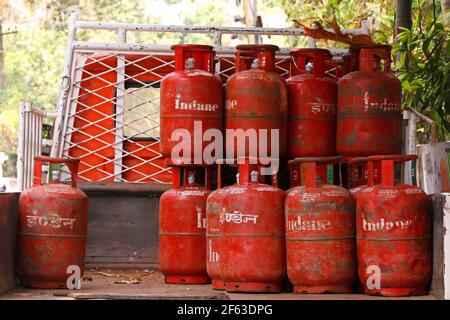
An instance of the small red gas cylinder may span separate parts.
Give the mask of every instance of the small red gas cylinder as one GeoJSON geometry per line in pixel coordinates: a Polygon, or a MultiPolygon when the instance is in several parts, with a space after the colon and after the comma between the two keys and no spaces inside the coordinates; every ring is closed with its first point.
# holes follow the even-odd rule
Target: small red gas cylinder
{"type": "Polygon", "coordinates": [[[286,80],[288,91],[289,101],[288,134],[288,158],[293,159],[298,157],[317,156],[334,156],[336,153],[336,114],[337,92],[337,84],[335,80],[325,74],[326,68],[326,63],[330,61],[332,57],[329,51],[324,49],[298,49],[290,51],[291,59],[290,78],[286,80]]]}
{"type": "Polygon", "coordinates": [[[79,268],[81,278],[84,272],[87,227],[88,223],[88,199],[85,193],[76,187],[79,159],[51,158],[37,155],[34,159],[34,186],[22,192],[19,201],[19,211],[17,245],[16,262],[16,272],[22,285],[37,288],[53,289],[58,288],[68,288],[67,284],[68,278],[79,268]],[[49,184],[42,185],[42,162],[51,163],[67,164],[71,174],[71,185],[59,183],[59,171],[53,171],[53,181],[49,184]]]}
{"type": "Polygon", "coordinates": [[[244,163],[238,164],[239,182],[227,189],[227,193],[222,206],[220,214],[221,255],[220,270],[221,277],[225,282],[225,289],[230,292],[280,292],[286,275],[283,208],[285,195],[283,191],[276,187],[258,182],[260,172],[254,170],[250,172],[251,166],[246,159],[244,163]]]}
{"type": "Polygon", "coordinates": [[[347,190],[338,186],[319,183],[315,166],[338,162],[341,157],[325,157],[323,158],[300,158],[290,161],[290,164],[301,165],[304,169],[305,184],[301,186],[294,188],[287,194],[285,203],[287,271],[289,280],[294,286],[294,293],[351,293],[356,279],[355,213],[355,207],[353,198],[347,190]]]}
{"type": "Polygon", "coordinates": [[[226,133],[226,158],[235,159],[242,156],[282,158],[286,157],[287,123],[287,91],[285,82],[275,70],[275,53],[279,47],[272,45],[237,45],[237,51],[247,53],[256,52],[258,58],[253,60],[251,69],[238,72],[232,75],[228,80],[226,84],[225,128],[231,130],[226,133]],[[263,151],[267,154],[260,155],[258,147],[267,144],[263,151]]]}
{"type": "Polygon", "coordinates": [[[206,227],[206,202],[207,198],[210,193],[210,168],[205,168],[205,188],[195,183],[196,175],[197,171],[191,170],[187,167],[173,167],[173,181],[171,189],[162,194],[160,199],[159,238],[159,270],[164,274],[166,283],[185,284],[199,284],[208,283],[209,279],[206,270],[206,241],[205,237],[206,227]],[[181,170],[184,174],[182,187],[180,182],[181,170]]]}
{"type": "Polygon", "coordinates": [[[193,45],[181,44],[172,46],[175,51],[175,71],[165,76],[161,82],[160,97],[160,151],[164,158],[173,160],[171,162],[176,165],[187,164],[204,164],[203,151],[210,142],[202,142],[204,132],[209,129],[222,130],[223,120],[223,89],[221,80],[213,74],[214,70],[213,58],[214,52],[212,46],[202,45],[193,45]],[[189,139],[190,150],[178,150],[176,147],[182,138],[189,139]],[[170,158],[173,150],[175,159],[170,158]]]}
{"type": "Polygon", "coordinates": [[[395,184],[394,173],[394,163],[417,159],[417,155],[394,156],[370,156],[367,160],[375,162],[381,161],[381,184],[366,187],[356,194],[356,210],[358,269],[359,278],[366,293],[374,295],[393,296],[423,295],[427,293],[432,271],[432,256],[431,241],[430,202],[426,194],[414,185],[395,184]]]}
{"type": "Polygon", "coordinates": [[[337,143],[337,154],[350,157],[383,154],[399,154],[401,150],[401,124],[402,120],[401,109],[401,100],[402,96],[401,83],[390,71],[391,51],[389,46],[376,45],[359,48],[359,71],[352,72],[342,77],[338,83],[337,143]],[[384,65],[383,70],[379,69],[382,61],[384,65]]]}

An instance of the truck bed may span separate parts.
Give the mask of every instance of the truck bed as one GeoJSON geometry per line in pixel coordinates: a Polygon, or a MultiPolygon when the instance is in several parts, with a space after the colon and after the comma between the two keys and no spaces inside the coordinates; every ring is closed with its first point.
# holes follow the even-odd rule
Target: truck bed
{"type": "MultiPolygon", "coordinates": [[[[212,290],[210,285],[172,285],[164,283],[163,276],[159,271],[146,269],[132,270],[109,270],[91,269],[84,273],[81,290],[49,290],[18,288],[12,290],[0,296],[0,300],[13,300],[17,299],[36,300],[54,300],[117,299],[164,300],[168,299],[183,300],[205,300],[214,299],[225,300],[229,299],[234,300],[374,300],[387,299],[382,297],[370,296],[363,294],[297,294],[286,292],[276,294],[234,293],[212,290]]],[[[390,300],[397,299],[420,300],[436,300],[436,296],[430,295],[400,298],[387,298],[390,300]]]]}

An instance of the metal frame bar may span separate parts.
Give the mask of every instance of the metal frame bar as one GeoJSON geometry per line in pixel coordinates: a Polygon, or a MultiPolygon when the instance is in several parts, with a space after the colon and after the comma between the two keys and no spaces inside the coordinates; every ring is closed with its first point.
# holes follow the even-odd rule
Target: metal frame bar
{"type": "Polygon", "coordinates": [[[24,102],[21,102],[19,108],[19,118],[18,141],[18,146],[17,169],[17,178],[18,186],[19,190],[24,190],[24,179],[27,175],[25,163],[25,127],[26,129],[25,122],[25,113],[26,107],[24,102]]]}
{"type": "MultiPolygon", "coordinates": [[[[117,55],[117,66],[116,107],[116,119],[115,146],[123,142],[124,134],[124,97],[126,93],[125,88],[125,55],[117,55]]],[[[121,181],[122,171],[123,148],[115,148],[114,169],[114,181],[121,181]]],[[[118,32],[118,41],[121,45],[126,43],[126,30],[121,28],[118,32]]]]}
{"type": "MultiPolygon", "coordinates": [[[[430,125],[430,143],[431,147],[436,147],[436,123],[431,119],[411,107],[405,107],[403,110],[403,119],[408,121],[404,131],[404,139],[403,152],[406,154],[418,154],[417,145],[416,135],[417,123],[418,119],[424,121],[430,125]]],[[[412,165],[410,161],[404,164],[403,168],[403,182],[406,184],[413,184],[412,177],[412,165]]],[[[415,174],[416,172],[416,177],[420,176],[418,167],[416,167],[415,174]]],[[[419,179],[417,179],[416,183],[418,187],[425,187],[420,185],[419,179]]]]}
{"type": "MultiPolygon", "coordinates": [[[[444,232],[443,241],[443,246],[444,250],[443,257],[443,265],[444,295],[444,299],[450,300],[450,232],[444,232]]],[[[443,213],[443,230],[449,231],[450,227],[450,193],[442,193],[443,213]]]]}
{"type": "Polygon", "coordinates": [[[21,102],[19,109],[19,123],[18,146],[17,173],[18,186],[19,192],[31,186],[32,186],[33,170],[33,159],[35,155],[41,155],[43,139],[42,138],[42,126],[45,118],[53,119],[56,115],[54,113],[42,111],[33,107],[31,103],[27,102],[21,102]]]}
{"type": "Polygon", "coordinates": [[[54,129],[53,143],[50,156],[55,157],[61,154],[61,146],[62,134],[61,136],[63,130],[62,126],[64,122],[64,112],[66,108],[70,85],[70,77],[72,68],[74,51],[73,46],[73,41],[75,40],[76,32],[77,27],[76,26],[78,18],[78,12],[73,12],[70,17],[68,27],[68,40],[64,65],[61,81],[60,91],[56,108],[57,114],[54,129]]]}
{"type": "MultiPolygon", "coordinates": [[[[222,35],[226,34],[263,35],[276,35],[299,36],[305,36],[304,29],[302,28],[278,28],[256,27],[235,27],[213,26],[194,26],[172,25],[137,24],[124,23],[106,22],[76,21],[75,27],[78,29],[105,30],[116,31],[122,29],[126,31],[130,31],[137,32],[141,31],[167,33],[195,33],[218,34],[222,35]]],[[[368,33],[366,21],[362,21],[360,29],[341,29],[342,33],[356,35],[366,34],[368,33]]],[[[333,29],[328,28],[327,31],[334,32],[333,29]]]]}

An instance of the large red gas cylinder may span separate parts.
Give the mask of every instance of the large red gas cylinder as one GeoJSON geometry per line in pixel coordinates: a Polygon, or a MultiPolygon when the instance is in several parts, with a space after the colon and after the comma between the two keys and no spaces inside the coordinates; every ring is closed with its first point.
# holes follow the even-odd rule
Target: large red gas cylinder
{"type": "Polygon", "coordinates": [[[236,50],[247,52],[256,52],[258,58],[253,61],[251,69],[235,73],[228,80],[226,84],[225,128],[233,130],[226,134],[226,152],[227,158],[236,158],[245,156],[281,158],[286,157],[287,107],[287,92],[285,82],[275,70],[275,53],[279,47],[271,45],[239,45],[236,50]],[[265,155],[258,154],[258,147],[267,142],[267,151],[264,147],[265,155]],[[278,139],[275,133],[278,129],[278,139]]]}
{"type": "Polygon", "coordinates": [[[171,159],[172,150],[175,154],[171,162],[176,165],[187,164],[204,164],[203,151],[209,142],[202,142],[203,134],[208,129],[222,130],[223,122],[223,89],[221,80],[213,74],[213,65],[214,52],[211,46],[203,45],[180,45],[171,46],[175,53],[175,71],[165,76],[161,82],[160,97],[160,151],[164,158],[171,159]],[[190,151],[186,148],[181,151],[174,147],[180,143],[181,137],[190,139],[190,151]]]}
{"type": "Polygon", "coordinates": [[[394,184],[394,162],[402,162],[418,158],[414,154],[404,156],[376,156],[367,158],[374,162],[381,161],[381,184],[366,187],[356,194],[356,214],[357,236],[358,268],[359,278],[366,293],[375,295],[392,296],[423,295],[427,293],[429,283],[431,278],[432,270],[431,230],[430,215],[430,202],[425,193],[414,185],[394,184]]]}
{"type": "Polygon", "coordinates": [[[280,292],[286,275],[283,208],[285,195],[283,191],[279,188],[258,182],[260,174],[255,170],[250,172],[251,167],[246,159],[245,163],[238,164],[239,182],[228,189],[220,214],[221,255],[220,270],[221,277],[225,282],[225,289],[230,292],[280,292]]]}
{"type": "Polygon", "coordinates": [[[402,96],[401,83],[390,71],[391,55],[390,46],[377,46],[359,48],[359,71],[352,72],[342,77],[338,83],[337,144],[337,154],[350,157],[383,154],[397,154],[401,152],[401,124],[402,120],[401,109],[401,100],[402,96]],[[380,63],[383,59],[385,68],[380,71],[380,63]]]}
{"type": "Polygon", "coordinates": [[[79,159],[51,158],[37,155],[34,159],[34,186],[22,192],[19,201],[19,211],[17,245],[16,262],[16,272],[22,285],[37,288],[67,288],[68,277],[79,268],[80,272],[80,280],[84,272],[85,264],[86,239],[88,220],[88,199],[84,192],[76,187],[79,159]],[[59,183],[59,172],[53,172],[53,181],[49,184],[42,185],[42,162],[66,164],[71,172],[71,185],[59,183]]]}
{"type": "Polygon", "coordinates": [[[324,49],[298,49],[290,52],[291,58],[291,77],[286,80],[288,90],[289,102],[288,133],[288,158],[293,159],[298,157],[317,156],[334,156],[336,153],[336,119],[337,85],[336,81],[325,75],[326,62],[331,60],[332,57],[329,51],[324,49]]]}
{"type": "MultiPolygon", "coordinates": [[[[217,178],[218,188],[209,195],[207,199],[206,214],[206,226],[207,224],[206,233],[206,260],[207,272],[212,281],[212,288],[216,290],[225,290],[225,284],[221,277],[220,271],[221,255],[220,214],[224,205],[224,201],[233,187],[232,186],[222,187],[222,183],[221,178],[222,172],[221,168],[224,162],[225,161],[221,159],[216,161],[218,166],[218,173],[217,178]]],[[[260,176],[261,179],[264,176],[260,176]]]]}
{"type": "Polygon", "coordinates": [[[162,194],[160,201],[159,234],[159,269],[164,276],[166,283],[185,284],[199,284],[208,283],[209,279],[206,270],[206,241],[205,237],[206,227],[206,201],[210,192],[209,188],[210,180],[209,168],[205,169],[206,174],[205,182],[206,188],[195,183],[195,177],[196,171],[191,171],[186,167],[173,167],[173,181],[171,189],[162,194]],[[180,186],[180,179],[181,171],[184,171],[183,184],[184,185],[180,186]]]}
{"type": "Polygon", "coordinates": [[[351,293],[356,279],[355,211],[354,200],[350,193],[345,189],[338,186],[318,183],[316,168],[317,164],[326,164],[339,161],[339,157],[327,157],[323,158],[298,158],[290,162],[294,164],[301,164],[304,169],[305,177],[305,185],[294,188],[287,194],[285,203],[287,271],[289,280],[294,286],[294,293],[351,293]]]}

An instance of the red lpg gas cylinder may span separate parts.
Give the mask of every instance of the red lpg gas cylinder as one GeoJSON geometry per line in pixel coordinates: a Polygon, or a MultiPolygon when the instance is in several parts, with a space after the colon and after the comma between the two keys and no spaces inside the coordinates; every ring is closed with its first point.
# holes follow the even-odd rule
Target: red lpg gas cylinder
{"type": "Polygon", "coordinates": [[[227,158],[236,158],[245,156],[281,158],[286,157],[287,107],[287,92],[285,83],[279,74],[275,72],[275,53],[279,47],[272,45],[240,45],[236,47],[238,51],[249,52],[256,52],[258,58],[254,60],[251,69],[235,73],[229,79],[226,84],[225,129],[232,129],[231,134],[226,136],[226,152],[227,158]],[[256,154],[250,152],[258,152],[258,147],[267,142],[266,155],[256,154]],[[276,138],[274,129],[279,131],[278,139],[274,139],[272,146],[271,136],[276,138]],[[279,149],[277,155],[274,147],[279,149]]]}
{"type": "MultiPolygon", "coordinates": [[[[218,168],[218,177],[217,175],[218,188],[209,195],[207,199],[206,214],[207,227],[206,230],[206,254],[207,260],[206,264],[207,268],[207,272],[212,281],[212,288],[216,290],[225,290],[225,284],[221,277],[220,271],[221,255],[221,245],[220,222],[220,214],[224,205],[224,201],[233,187],[229,186],[222,188],[221,183],[222,183],[221,178],[222,172],[221,167],[225,160],[217,160],[218,168]]],[[[259,166],[251,166],[251,168],[257,169],[259,166]]],[[[264,176],[260,176],[262,179],[264,176]]]]}
{"type": "Polygon", "coordinates": [[[298,157],[317,156],[334,156],[336,153],[336,119],[337,85],[336,81],[325,75],[325,66],[327,61],[331,61],[332,56],[328,50],[322,49],[298,49],[290,52],[291,58],[291,77],[286,81],[288,90],[289,102],[288,133],[288,158],[293,159],[298,157]]]}
{"type": "Polygon", "coordinates": [[[175,52],[175,71],[165,76],[161,82],[160,103],[160,134],[161,154],[167,159],[171,159],[172,150],[176,153],[175,157],[171,162],[176,165],[187,164],[193,164],[196,158],[195,164],[204,164],[203,157],[203,150],[210,142],[202,142],[204,132],[209,129],[222,130],[223,120],[223,87],[220,79],[213,74],[213,62],[214,52],[211,46],[203,45],[185,45],[173,45],[172,48],[175,52]],[[190,139],[191,145],[190,152],[183,150],[185,153],[173,148],[180,143],[181,136],[190,139]],[[195,144],[202,145],[196,148],[195,144]]]}
{"type": "Polygon", "coordinates": [[[160,271],[164,274],[166,283],[185,284],[199,284],[208,283],[209,279],[206,272],[206,241],[205,237],[206,227],[206,202],[207,198],[210,193],[210,168],[205,168],[206,176],[205,180],[206,188],[200,186],[195,183],[195,171],[189,171],[189,168],[183,167],[172,167],[173,179],[172,188],[164,193],[160,199],[160,218],[159,237],[160,241],[159,264],[160,271]],[[182,169],[184,172],[184,185],[180,187],[180,173],[182,169]]]}
{"type": "Polygon", "coordinates": [[[355,213],[355,208],[353,198],[347,190],[339,186],[317,183],[316,164],[336,163],[341,157],[326,157],[324,158],[298,158],[289,162],[293,164],[302,165],[305,169],[305,185],[294,188],[287,194],[285,203],[287,271],[289,280],[294,286],[294,293],[351,293],[356,279],[355,213]]]}
{"type": "Polygon", "coordinates": [[[225,283],[226,290],[230,292],[280,292],[286,275],[283,208],[285,195],[283,191],[279,188],[258,182],[258,171],[250,171],[250,166],[247,159],[244,163],[238,164],[239,182],[228,189],[220,214],[221,255],[220,274],[225,283]]]}
{"type": "Polygon", "coordinates": [[[88,223],[88,199],[84,192],[76,187],[79,159],[51,158],[37,155],[34,159],[34,186],[22,192],[19,201],[19,211],[17,245],[16,262],[16,272],[22,285],[37,288],[68,288],[67,283],[68,277],[79,269],[81,278],[84,272],[87,227],[88,223]],[[42,185],[42,162],[66,164],[71,171],[71,186],[59,182],[59,172],[55,171],[53,175],[53,180],[50,184],[42,185]]]}
{"type": "Polygon", "coordinates": [[[394,162],[402,162],[418,158],[415,154],[403,156],[374,156],[367,159],[376,162],[381,160],[381,184],[366,187],[356,194],[356,210],[358,269],[359,278],[366,293],[374,295],[395,296],[422,295],[427,293],[432,271],[432,262],[430,208],[430,201],[422,190],[412,185],[397,185],[394,181],[394,162]]]}
{"type": "Polygon", "coordinates": [[[356,156],[364,156],[382,154],[397,154],[401,152],[401,100],[402,96],[401,83],[390,71],[391,53],[389,46],[376,45],[369,47],[360,47],[359,52],[359,71],[352,72],[342,77],[338,84],[337,144],[337,150],[338,154],[351,157],[356,156]],[[384,70],[380,71],[380,62],[384,60],[384,70]]]}

